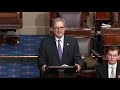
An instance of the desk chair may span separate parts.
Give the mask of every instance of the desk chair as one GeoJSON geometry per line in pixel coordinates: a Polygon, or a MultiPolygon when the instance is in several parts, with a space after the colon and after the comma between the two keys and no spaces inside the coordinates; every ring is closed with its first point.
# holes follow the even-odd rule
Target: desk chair
{"type": "Polygon", "coordinates": [[[88,15],[89,17],[89,12],[50,12],[50,28],[51,26],[52,20],[55,18],[60,17],[64,18],[66,23],[66,27],[69,28],[75,28],[88,27],[86,23],[87,19],[88,15]]]}
{"type": "Polygon", "coordinates": [[[81,58],[83,54],[85,54],[85,58],[82,60],[84,60],[84,64],[81,70],[80,75],[82,78],[92,78],[97,76],[95,76],[96,72],[95,70],[97,63],[98,65],[97,59],[101,59],[101,57],[97,52],[92,49],[93,41],[92,43],[92,38],[90,37],[86,37],[88,36],[84,37],[86,36],[82,37],[78,37],[76,38],[78,41],[79,48],[81,56],[81,58]]]}

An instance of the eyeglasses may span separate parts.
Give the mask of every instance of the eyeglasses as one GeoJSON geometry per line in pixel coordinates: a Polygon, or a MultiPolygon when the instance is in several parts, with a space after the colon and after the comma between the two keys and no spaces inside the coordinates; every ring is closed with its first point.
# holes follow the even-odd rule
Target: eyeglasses
{"type": "Polygon", "coordinates": [[[54,27],[55,30],[63,30],[65,28],[63,27],[54,27]]]}

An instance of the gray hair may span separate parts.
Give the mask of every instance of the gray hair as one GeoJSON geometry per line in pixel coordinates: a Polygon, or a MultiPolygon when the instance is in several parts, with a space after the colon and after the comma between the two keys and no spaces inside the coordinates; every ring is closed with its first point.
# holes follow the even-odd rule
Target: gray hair
{"type": "Polygon", "coordinates": [[[63,22],[63,23],[65,27],[65,20],[63,18],[59,17],[54,19],[53,19],[52,23],[52,27],[54,27],[55,24],[60,21],[63,22]]]}

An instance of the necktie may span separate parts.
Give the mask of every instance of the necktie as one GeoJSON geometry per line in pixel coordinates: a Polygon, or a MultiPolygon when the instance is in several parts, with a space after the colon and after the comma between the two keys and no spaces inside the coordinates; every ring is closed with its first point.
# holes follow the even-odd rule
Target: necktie
{"type": "Polygon", "coordinates": [[[62,50],[60,42],[62,40],[58,40],[58,51],[60,60],[61,62],[62,56],[62,50]]]}
{"type": "Polygon", "coordinates": [[[111,72],[110,78],[115,78],[114,67],[113,65],[111,68],[112,69],[111,72]]]}

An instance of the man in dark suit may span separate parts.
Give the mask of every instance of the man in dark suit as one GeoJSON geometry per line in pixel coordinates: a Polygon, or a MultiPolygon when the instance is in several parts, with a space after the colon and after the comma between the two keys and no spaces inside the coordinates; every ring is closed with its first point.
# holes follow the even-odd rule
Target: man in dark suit
{"type": "MultiPolygon", "coordinates": [[[[49,38],[42,40],[40,48],[40,54],[38,62],[38,64],[40,68],[41,72],[45,72],[46,71],[46,67],[47,65],[52,66],[61,66],[65,65],[70,66],[75,66],[77,68],[76,71],[77,72],[79,72],[82,66],[83,62],[83,61],[80,56],[79,48],[78,43],[76,39],[70,36],[66,36],[64,35],[66,27],[65,26],[65,20],[61,18],[55,18],[53,21],[52,30],[53,28],[54,36],[50,36],[49,38]],[[59,44],[58,46],[58,41],[60,41],[61,50],[62,54],[60,56],[58,51],[59,44]]],[[[52,72],[52,75],[48,74],[47,73],[46,77],[53,77],[54,79],[54,75],[52,72]]],[[[69,77],[74,77],[73,76],[71,72],[71,76],[70,75],[70,74],[66,76],[66,78],[69,77]]]]}
{"type": "Polygon", "coordinates": [[[106,64],[101,64],[96,67],[96,70],[97,78],[118,78],[118,76],[120,72],[120,65],[117,61],[119,58],[120,51],[118,47],[114,46],[112,46],[108,48],[107,55],[106,56],[108,60],[108,63],[106,64]]]}

